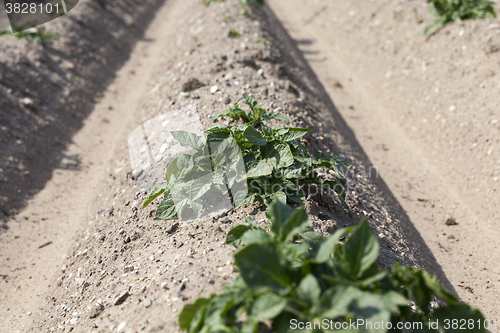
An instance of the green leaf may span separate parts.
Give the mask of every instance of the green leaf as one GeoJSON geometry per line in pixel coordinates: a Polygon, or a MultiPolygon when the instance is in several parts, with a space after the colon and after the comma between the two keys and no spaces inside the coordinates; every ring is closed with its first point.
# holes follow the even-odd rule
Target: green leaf
{"type": "Polygon", "coordinates": [[[260,132],[259,132],[256,130],[251,126],[247,126],[246,130],[244,132],[244,137],[248,140],[256,145],[262,146],[266,145],[267,141],[266,139],[261,138],[260,132]]]}
{"type": "Polygon", "coordinates": [[[369,225],[365,217],[363,218],[358,226],[345,243],[343,247],[345,251],[344,253],[346,261],[350,269],[353,276],[357,278],[361,276],[365,270],[366,270],[374,263],[378,256],[379,252],[379,247],[378,242],[369,225]]]}
{"type": "Polygon", "coordinates": [[[208,304],[209,300],[210,299],[202,298],[198,298],[195,302],[194,304],[185,304],[178,318],[179,327],[183,330],[187,330],[189,329],[194,318],[198,311],[208,304]]]}
{"type": "Polygon", "coordinates": [[[262,132],[264,135],[264,136],[268,137],[272,137],[273,136],[273,132],[272,128],[271,128],[264,124],[261,124],[261,128],[262,132]]]}
{"type": "Polygon", "coordinates": [[[339,230],[338,230],[332,235],[324,239],[314,247],[311,256],[316,263],[322,263],[326,262],[331,259],[331,254],[333,250],[340,238],[341,238],[346,234],[352,231],[355,228],[344,228],[339,230]]]}
{"type": "Polygon", "coordinates": [[[278,246],[272,243],[261,243],[257,244],[251,244],[238,251],[235,255],[235,264],[240,271],[242,277],[248,286],[254,290],[259,290],[269,288],[277,292],[281,291],[289,287],[291,283],[289,268],[278,246]]]}
{"type": "Polygon", "coordinates": [[[270,242],[274,239],[263,230],[259,228],[260,229],[255,229],[247,231],[240,239],[241,245],[247,245],[255,243],[263,243],[270,242]]]}
{"type": "Polygon", "coordinates": [[[321,301],[314,305],[310,311],[318,317],[324,318],[335,319],[339,317],[345,316],[350,312],[349,308],[352,302],[363,293],[361,290],[353,286],[343,285],[337,285],[339,286],[334,286],[324,292],[321,296],[321,301]]]}
{"type": "Polygon", "coordinates": [[[319,301],[321,290],[320,286],[317,279],[312,274],[308,274],[305,278],[303,278],[297,288],[297,297],[302,300],[307,302],[309,305],[313,305],[319,301]]]}
{"type": "Polygon", "coordinates": [[[301,208],[302,209],[295,210],[282,224],[280,230],[279,236],[279,240],[292,241],[295,236],[299,234],[307,225],[307,220],[308,218],[305,209],[301,208]]]}
{"type": "Polygon", "coordinates": [[[149,205],[152,201],[165,192],[165,191],[169,186],[168,184],[164,184],[155,188],[152,192],[148,198],[144,203],[142,208],[144,208],[149,205]]]}
{"type": "Polygon", "coordinates": [[[170,190],[164,192],[164,197],[162,201],[159,205],[156,212],[155,217],[161,219],[178,219],[177,210],[176,212],[175,204],[172,198],[172,196],[170,190]]]}
{"type": "Polygon", "coordinates": [[[466,325],[465,324],[466,332],[487,332],[484,326],[485,320],[484,316],[482,315],[480,311],[464,303],[459,304],[451,305],[439,308],[434,311],[433,315],[433,319],[437,319],[441,325],[442,328],[444,329],[445,320],[449,320],[450,325],[444,331],[447,333],[457,333],[464,332],[464,329],[460,329],[462,322],[470,323],[469,320],[474,322],[473,330],[466,325]],[[458,324],[455,329],[452,324],[453,320],[457,320],[458,324]]]}
{"type": "Polygon", "coordinates": [[[172,136],[180,143],[182,147],[189,147],[197,149],[203,147],[203,144],[199,137],[196,134],[184,131],[171,131],[172,136]]]}
{"type": "Polygon", "coordinates": [[[205,175],[195,179],[191,184],[189,190],[189,197],[192,201],[196,200],[200,198],[206,193],[209,191],[212,185],[212,175],[210,174],[205,174],[205,175]]]}
{"type": "Polygon", "coordinates": [[[297,139],[312,131],[310,129],[302,128],[288,128],[288,132],[284,134],[279,136],[280,141],[288,142],[297,139]]]}
{"type": "Polygon", "coordinates": [[[250,226],[246,225],[238,225],[230,230],[227,235],[226,238],[225,243],[229,245],[233,245],[237,248],[239,247],[240,243],[240,239],[247,231],[251,229],[250,226]]]}
{"type": "Polygon", "coordinates": [[[264,146],[262,148],[262,157],[266,160],[270,161],[272,168],[285,168],[291,166],[294,162],[294,158],[288,144],[284,143],[269,142],[264,146]]]}
{"type": "Polygon", "coordinates": [[[272,174],[272,169],[266,161],[260,160],[258,163],[250,167],[247,171],[247,177],[248,179],[255,178],[263,176],[268,176],[272,174]]]}
{"type": "Polygon", "coordinates": [[[250,313],[250,319],[257,322],[275,318],[277,316],[282,312],[285,307],[287,303],[286,299],[271,293],[266,293],[258,298],[255,302],[251,308],[250,313]]]}
{"type": "Polygon", "coordinates": [[[282,224],[291,216],[293,212],[291,208],[284,204],[278,201],[272,203],[269,207],[267,213],[266,211],[266,216],[270,219],[271,223],[271,230],[276,237],[280,237],[281,233],[282,224]]]}
{"type": "Polygon", "coordinates": [[[292,120],[287,116],[282,114],[271,113],[269,116],[270,118],[284,121],[288,121],[292,120]]]}
{"type": "MultiPolygon", "coordinates": [[[[173,176],[178,174],[181,170],[177,165],[177,163],[178,157],[176,157],[168,166],[166,170],[166,174],[165,175],[167,183],[171,184],[171,180],[173,180],[173,176]]],[[[174,177],[175,179],[178,177],[174,177]]]]}
{"type": "Polygon", "coordinates": [[[251,226],[251,227],[255,229],[259,228],[259,226],[257,222],[253,219],[248,216],[245,216],[244,221],[245,219],[245,223],[246,223],[251,226]]]}
{"type": "Polygon", "coordinates": [[[323,240],[323,236],[317,232],[312,228],[308,226],[305,226],[303,231],[300,234],[300,240],[304,242],[310,246],[310,247],[314,247],[320,242],[323,240]]]}

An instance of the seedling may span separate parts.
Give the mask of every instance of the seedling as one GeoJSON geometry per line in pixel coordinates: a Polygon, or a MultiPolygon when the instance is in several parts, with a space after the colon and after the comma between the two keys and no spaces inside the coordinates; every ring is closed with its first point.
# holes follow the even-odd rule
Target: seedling
{"type": "Polygon", "coordinates": [[[231,29],[228,35],[228,36],[232,38],[240,36],[241,33],[237,30],[235,29],[231,29]]]}
{"type": "Polygon", "coordinates": [[[0,37],[7,37],[12,36],[21,39],[26,39],[30,42],[39,44],[43,46],[47,46],[52,40],[60,38],[59,36],[51,34],[47,32],[42,28],[33,28],[26,30],[29,26],[23,25],[15,26],[14,29],[15,31],[13,32],[7,29],[0,30],[0,37]]]}
{"type": "Polygon", "coordinates": [[[430,9],[431,14],[435,15],[436,19],[427,26],[424,34],[428,36],[435,33],[450,22],[456,21],[461,22],[465,19],[472,19],[492,17],[496,19],[497,15],[493,7],[494,3],[486,0],[427,0],[428,3],[432,3],[433,5],[430,9]]]}
{"type": "Polygon", "coordinates": [[[264,205],[274,200],[279,200],[284,203],[288,202],[303,203],[308,193],[309,186],[316,186],[328,192],[334,191],[345,208],[349,208],[345,201],[346,196],[343,186],[332,180],[321,181],[315,170],[321,168],[333,170],[339,178],[343,178],[343,172],[351,166],[337,156],[324,156],[315,149],[311,155],[303,143],[298,140],[309,132],[309,129],[288,127],[270,127],[264,124],[272,119],[289,120],[286,116],[274,113],[267,113],[252,96],[244,95],[242,101],[225,112],[213,118],[227,116],[236,119],[240,118],[249,123],[243,126],[223,126],[216,124],[206,129],[207,140],[203,143],[196,134],[180,131],[172,132],[173,137],[184,147],[192,148],[193,154],[180,154],[166,169],[166,184],[154,189],[150,196],[144,203],[143,208],[163,193],[164,197],[156,212],[156,217],[164,219],[178,219],[186,206],[199,214],[211,204],[202,199],[210,191],[230,195],[234,209],[257,200],[264,205]],[[251,109],[247,112],[239,107],[244,103],[251,109]],[[245,182],[244,190],[234,191],[244,187],[236,185],[240,182],[245,182]],[[244,167],[243,174],[237,171],[242,162],[244,167]]]}
{"type": "Polygon", "coordinates": [[[301,332],[331,332],[351,328],[350,332],[404,332],[399,323],[411,323],[414,332],[454,332],[453,323],[473,323],[473,332],[486,332],[484,326],[485,320],[480,311],[461,302],[437,282],[435,277],[423,270],[394,265],[390,271],[379,267],[376,262],[380,251],[377,239],[364,218],[356,228],[341,229],[331,236],[324,238],[307,225],[307,216],[304,209],[293,211],[287,206],[279,202],[273,202],[266,214],[270,221],[268,234],[255,220],[245,217],[246,224],[235,227],[227,235],[225,243],[235,245],[234,263],[240,274],[232,283],[224,287],[220,295],[213,294],[208,298],[199,298],[194,303],[185,305],[178,318],[180,328],[190,333],[211,332],[293,332],[299,327],[301,332]],[[447,304],[431,311],[433,297],[441,300],[447,304]],[[339,240],[350,234],[344,243],[340,245],[339,240]]]}

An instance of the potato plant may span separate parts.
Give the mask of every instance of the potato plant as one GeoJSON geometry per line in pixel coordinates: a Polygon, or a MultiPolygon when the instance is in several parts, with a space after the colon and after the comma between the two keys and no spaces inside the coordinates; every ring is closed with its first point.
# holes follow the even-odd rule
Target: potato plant
{"type": "Polygon", "coordinates": [[[242,126],[216,124],[206,129],[206,142],[202,141],[196,134],[183,131],[170,132],[181,145],[193,149],[191,154],[180,154],[169,165],[166,170],[166,183],[154,189],[149,197],[144,203],[143,208],[162,194],[163,198],[156,212],[156,217],[163,219],[177,219],[181,217],[185,209],[192,211],[197,215],[212,204],[203,199],[217,194],[230,196],[233,208],[252,203],[256,200],[263,204],[267,204],[274,200],[279,200],[284,203],[289,202],[304,203],[309,186],[317,186],[336,193],[345,209],[349,208],[345,201],[346,195],[342,185],[332,180],[321,180],[315,170],[321,168],[333,170],[339,178],[343,178],[343,173],[350,165],[337,156],[323,155],[316,150],[310,154],[304,144],[298,140],[309,132],[309,129],[289,127],[269,127],[265,123],[272,119],[284,120],[289,119],[283,115],[266,112],[252,96],[244,95],[243,100],[227,111],[213,118],[225,116],[235,119],[240,118],[249,123],[242,126]],[[244,103],[249,107],[250,111],[244,111],[239,106],[244,103]],[[239,170],[241,165],[245,166],[243,172],[239,170]],[[247,186],[238,186],[242,181],[247,186]]]}
{"type": "Polygon", "coordinates": [[[460,332],[452,325],[454,318],[468,323],[470,332],[485,332],[483,315],[477,310],[458,300],[424,270],[394,265],[391,271],[378,267],[376,260],[379,254],[378,241],[364,218],[356,228],[341,229],[331,236],[324,238],[307,225],[307,216],[304,209],[294,210],[276,200],[266,214],[270,221],[268,225],[269,232],[259,226],[257,222],[247,217],[246,224],[237,226],[227,234],[226,243],[234,245],[237,249],[234,257],[239,276],[218,295],[213,294],[208,298],[199,298],[194,303],[185,305],[178,318],[180,328],[191,333],[226,332],[331,332],[335,331],[354,332],[404,332],[397,328],[398,323],[411,323],[417,332],[460,332]],[[431,305],[434,297],[442,300],[446,305],[434,309],[431,305]],[[338,241],[350,234],[343,243],[338,241]],[[471,330],[470,323],[476,328],[471,330]]]}

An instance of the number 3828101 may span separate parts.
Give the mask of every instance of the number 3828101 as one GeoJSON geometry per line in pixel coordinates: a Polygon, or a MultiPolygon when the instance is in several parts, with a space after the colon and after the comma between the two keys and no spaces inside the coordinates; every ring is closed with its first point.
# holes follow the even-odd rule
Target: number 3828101
{"type": "Polygon", "coordinates": [[[45,13],[49,14],[54,13],[58,14],[60,9],[59,4],[54,5],[50,3],[45,4],[25,3],[19,4],[21,3],[5,3],[7,14],[12,14],[10,13],[19,14],[36,14],[36,13],[40,14],[45,13]]]}

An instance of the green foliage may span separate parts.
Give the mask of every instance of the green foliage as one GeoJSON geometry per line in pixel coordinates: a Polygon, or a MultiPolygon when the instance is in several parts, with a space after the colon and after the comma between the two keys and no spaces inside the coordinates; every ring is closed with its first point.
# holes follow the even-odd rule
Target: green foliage
{"type": "Polygon", "coordinates": [[[231,29],[229,32],[228,36],[232,38],[240,36],[241,34],[238,30],[234,29],[231,29]]]}
{"type": "Polygon", "coordinates": [[[42,28],[33,28],[26,30],[29,26],[25,25],[14,26],[14,32],[7,29],[0,30],[0,37],[8,37],[12,36],[21,39],[26,39],[30,42],[39,44],[43,46],[49,45],[52,40],[60,38],[59,36],[51,34],[47,32],[42,28]]]}
{"type": "Polygon", "coordinates": [[[432,3],[433,5],[430,10],[432,14],[436,16],[436,19],[427,26],[425,30],[425,35],[431,35],[446,25],[451,22],[458,21],[460,22],[464,19],[472,19],[492,17],[497,17],[493,5],[495,3],[485,0],[427,0],[428,3],[432,3]]]}
{"type": "Polygon", "coordinates": [[[290,120],[287,116],[275,113],[267,113],[265,109],[259,106],[258,105],[258,101],[251,96],[243,94],[243,99],[238,102],[235,106],[231,107],[226,111],[218,114],[212,117],[212,120],[215,120],[221,117],[229,117],[235,120],[241,119],[250,124],[255,126],[259,125],[264,121],[268,122],[273,119],[288,121],[290,120]],[[250,111],[246,111],[240,108],[240,106],[242,103],[246,104],[250,109],[250,111]]]}
{"type": "Polygon", "coordinates": [[[343,186],[331,180],[322,182],[314,170],[320,168],[326,168],[334,171],[339,177],[343,178],[342,172],[351,166],[337,156],[324,156],[315,150],[311,156],[304,144],[297,140],[308,133],[310,129],[287,127],[270,127],[264,124],[272,119],[289,120],[286,116],[266,112],[253,97],[244,94],[244,99],[224,113],[215,117],[225,116],[244,119],[249,124],[242,126],[222,126],[216,123],[205,131],[207,138],[205,143],[195,134],[182,131],[175,131],[171,133],[181,146],[191,148],[193,152],[189,154],[180,154],[166,169],[166,184],[154,189],[149,198],[144,203],[143,208],[160,195],[164,197],[156,212],[156,217],[163,219],[178,219],[185,207],[199,215],[203,209],[215,203],[204,202],[207,193],[229,195],[235,208],[258,201],[265,204],[275,199],[285,202],[290,201],[303,204],[308,186],[316,186],[328,191],[335,191],[344,207],[348,209],[345,199],[346,195],[343,186]],[[251,111],[244,111],[238,106],[242,103],[248,105],[251,111]],[[242,189],[237,191],[232,188],[242,189]]]}
{"type": "Polygon", "coordinates": [[[204,4],[207,6],[208,6],[213,3],[216,2],[225,2],[225,0],[203,0],[204,4]]]}
{"type": "Polygon", "coordinates": [[[260,39],[259,37],[258,43],[262,43],[266,46],[269,46],[273,44],[267,40],[263,37],[261,37],[260,39]]]}
{"type": "MultiPolygon", "coordinates": [[[[424,270],[394,265],[391,274],[386,270],[379,268],[375,261],[379,253],[379,245],[366,220],[362,220],[357,227],[339,230],[334,235],[324,238],[309,227],[304,209],[293,211],[287,206],[276,201],[269,208],[267,215],[270,220],[268,233],[249,217],[246,224],[235,227],[227,234],[226,243],[234,245],[238,250],[234,255],[235,265],[240,273],[233,283],[223,288],[222,294],[199,299],[193,304],[185,305],[178,318],[180,328],[190,333],[207,332],[294,332],[293,323],[302,323],[306,329],[298,332],[331,332],[343,325],[353,329],[349,332],[403,332],[396,328],[397,323],[421,323],[421,328],[413,331],[432,332],[452,332],[445,329],[445,319],[471,320],[484,322],[484,318],[479,311],[459,301],[424,270]],[[433,296],[443,301],[447,305],[431,311],[433,296]],[[362,320],[372,323],[372,328],[368,325],[352,326],[362,320]],[[351,234],[342,245],[338,241],[349,233],[351,234]],[[375,325],[383,322],[385,326],[376,330],[375,325]],[[307,323],[317,324],[314,328],[307,329],[307,323]],[[387,323],[392,323],[393,330],[387,329],[387,323]]],[[[484,328],[476,326],[475,332],[487,332],[484,328]]]]}

